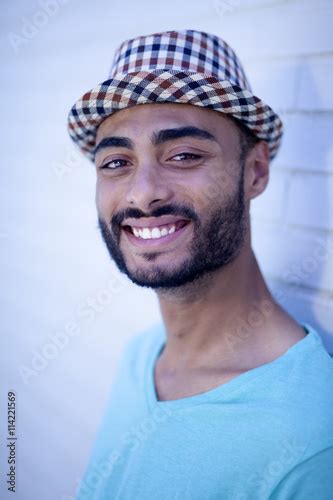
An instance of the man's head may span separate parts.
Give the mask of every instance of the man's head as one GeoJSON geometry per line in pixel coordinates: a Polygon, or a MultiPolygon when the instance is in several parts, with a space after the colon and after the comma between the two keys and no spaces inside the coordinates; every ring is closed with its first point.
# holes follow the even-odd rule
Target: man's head
{"type": "Polygon", "coordinates": [[[116,51],[109,79],[85,94],[75,103],[69,115],[69,133],[84,153],[95,162],[97,169],[97,185],[96,198],[101,231],[110,253],[122,271],[138,284],[157,288],[179,286],[224,266],[236,259],[242,250],[250,245],[249,220],[249,202],[265,188],[268,177],[268,164],[277,152],[282,134],[282,122],[270,107],[253,94],[239,59],[228,43],[215,35],[193,30],[181,30],[147,35],[123,42],[116,51]]]}
{"type": "Polygon", "coordinates": [[[97,175],[96,200],[101,232],[110,254],[122,272],[126,273],[132,281],[140,285],[155,288],[166,288],[184,285],[207,273],[219,269],[234,260],[244,248],[250,244],[249,231],[249,201],[262,192],[268,180],[269,154],[267,144],[248,135],[230,118],[214,111],[185,104],[146,104],[123,110],[104,120],[98,130],[95,162],[97,175]],[[172,234],[164,235],[168,230],[172,234]]]}

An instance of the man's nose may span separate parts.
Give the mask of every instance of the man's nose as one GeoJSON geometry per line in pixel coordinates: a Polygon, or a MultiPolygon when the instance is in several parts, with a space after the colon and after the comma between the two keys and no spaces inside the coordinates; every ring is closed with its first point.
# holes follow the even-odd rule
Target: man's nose
{"type": "Polygon", "coordinates": [[[173,191],[171,183],[166,179],[166,175],[161,173],[159,166],[155,163],[146,163],[143,165],[137,166],[136,170],[129,179],[129,183],[126,195],[126,202],[133,207],[138,208],[144,211],[151,209],[152,205],[169,202],[173,195],[173,191]]]}

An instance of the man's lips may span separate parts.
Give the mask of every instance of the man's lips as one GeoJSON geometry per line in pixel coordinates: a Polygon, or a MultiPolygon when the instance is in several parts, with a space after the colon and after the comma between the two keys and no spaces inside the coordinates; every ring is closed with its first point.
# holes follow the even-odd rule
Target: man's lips
{"type": "Polygon", "coordinates": [[[172,218],[173,222],[165,222],[171,218],[165,219],[162,224],[159,217],[159,222],[157,225],[156,221],[148,221],[142,220],[135,221],[135,225],[123,225],[124,232],[131,243],[133,243],[137,246],[147,246],[156,248],[161,245],[163,245],[172,241],[179,237],[186,229],[189,225],[189,221],[184,219],[178,219],[172,218]]]}

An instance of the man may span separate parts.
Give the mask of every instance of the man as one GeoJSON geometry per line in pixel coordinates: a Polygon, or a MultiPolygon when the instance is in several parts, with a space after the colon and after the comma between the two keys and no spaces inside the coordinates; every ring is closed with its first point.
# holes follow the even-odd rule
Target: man
{"type": "Polygon", "coordinates": [[[253,95],[239,60],[231,48],[217,36],[192,30],[152,34],[124,42],[116,52],[109,80],[86,94],[73,106],[69,118],[69,130],[72,138],[95,164],[97,176],[96,201],[101,234],[112,258],[123,273],[140,286],[154,288],[158,297],[164,324],[134,337],[126,349],[113,384],[111,396],[88,469],[82,481],[78,499],[242,499],[331,498],[333,470],[333,363],[315,330],[294,320],[275,301],[267,287],[251,247],[250,202],[264,191],[268,181],[270,160],[276,155],[282,135],[282,123],[272,109],[253,95]]]}

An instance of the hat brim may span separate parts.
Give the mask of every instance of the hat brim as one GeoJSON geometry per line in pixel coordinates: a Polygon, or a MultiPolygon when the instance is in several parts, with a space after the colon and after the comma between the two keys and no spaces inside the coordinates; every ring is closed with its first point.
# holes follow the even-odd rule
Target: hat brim
{"type": "Polygon", "coordinates": [[[144,71],[119,75],[103,82],[82,96],[73,106],[68,117],[68,127],[70,136],[88,158],[94,161],[97,130],[102,121],[116,111],[140,104],[165,102],[189,104],[212,109],[228,114],[239,120],[255,134],[253,135],[268,142],[271,161],[275,156],[280,144],[283,131],[283,126],[279,117],[267,104],[247,90],[242,89],[226,80],[221,81],[214,77],[190,72],[166,70],[158,70],[154,72],[144,71]]]}

